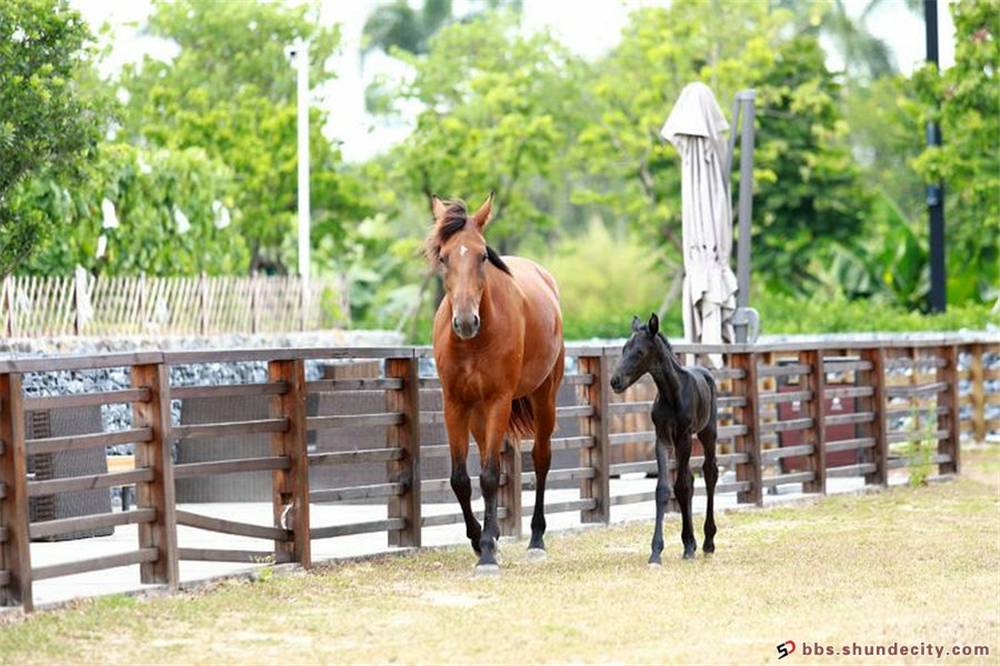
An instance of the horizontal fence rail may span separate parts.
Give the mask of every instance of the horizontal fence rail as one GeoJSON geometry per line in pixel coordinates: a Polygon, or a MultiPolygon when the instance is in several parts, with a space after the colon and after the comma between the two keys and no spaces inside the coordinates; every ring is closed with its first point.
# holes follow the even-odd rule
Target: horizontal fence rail
{"type": "MultiPolygon", "coordinates": [[[[310,567],[313,541],[382,532],[391,547],[421,547],[424,530],[463,522],[456,506],[448,513],[426,512],[425,496],[450,497],[447,461],[439,380],[428,374],[431,353],[424,347],[322,348],[126,353],[0,360],[0,605],[32,607],[32,581],[138,564],[141,582],[177,587],[180,560],[253,563],[288,562],[310,567]],[[178,509],[179,486],[254,474],[268,477],[272,514],[265,525],[178,509]],[[32,567],[30,540],[133,525],[138,535],[134,550],[99,558],[32,567]],[[24,374],[128,367],[131,386],[86,394],[26,397],[22,384],[24,374]],[[121,430],[68,435],[28,430],[34,414],[129,404],[132,422],[121,430]],[[32,519],[31,503],[64,494],[123,487],[133,489],[134,509],[51,519],[32,519]],[[129,467],[52,477],[41,477],[36,462],[46,456],[96,451],[125,445],[135,450],[129,467]],[[223,385],[170,385],[170,367],[247,362],[266,365],[266,381],[223,385]],[[189,548],[178,535],[178,526],[265,542],[266,548],[189,548]],[[384,505],[383,518],[328,524],[309,513],[340,502],[384,505]],[[176,422],[170,406],[188,401],[244,405],[234,413],[212,413],[209,422],[176,422]],[[238,443],[221,457],[174,461],[175,446],[202,447],[221,441],[238,443]],[[317,446],[324,437],[354,438],[366,433],[365,444],[344,450],[317,446]],[[378,479],[344,483],[350,469],[383,470],[378,479]],[[337,372],[307,381],[306,362],[322,362],[337,372]],[[337,399],[365,398],[349,411],[337,399]]],[[[724,472],[715,492],[733,494],[737,503],[762,504],[766,496],[794,483],[807,493],[826,493],[828,480],[855,477],[875,486],[887,485],[891,470],[948,475],[960,471],[962,436],[984,441],[988,433],[1000,431],[1000,340],[941,339],[913,341],[864,341],[717,346],[676,344],[677,353],[706,362],[709,354],[721,356],[722,364],[712,370],[718,387],[718,463],[724,472]]],[[[656,473],[656,435],[648,416],[656,390],[646,378],[620,396],[611,392],[608,381],[620,348],[570,345],[553,451],[563,457],[548,475],[548,482],[579,490],[578,498],[549,501],[546,512],[579,512],[581,522],[609,523],[613,508],[655,500],[653,488],[624,482],[656,473]]],[[[522,520],[534,507],[522,502],[522,491],[534,488],[533,439],[503,449],[498,514],[503,534],[520,536],[522,520]]],[[[690,464],[699,471],[705,455],[696,439],[690,464]]],[[[69,289],[64,285],[46,292],[54,299],[69,289]]]]}
{"type": "Polygon", "coordinates": [[[79,267],[73,277],[7,276],[0,285],[0,335],[11,338],[85,336],[148,335],[152,336],[287,332],[330,329],[348,324],[350,310],[346,285],[341,277],[314,277],[307,283],[297,276],[198,276],[194,277],[92,276],[79,267]]]}

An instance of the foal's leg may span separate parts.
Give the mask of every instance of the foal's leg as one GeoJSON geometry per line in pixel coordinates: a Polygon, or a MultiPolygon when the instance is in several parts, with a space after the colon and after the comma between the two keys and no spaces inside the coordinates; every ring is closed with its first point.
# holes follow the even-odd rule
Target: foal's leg
{"type": "Polygon", "coordinates": [[[535,500],[531,525],[532,531],[528,549],[530,554],[544,555],[544,542],[543,537],[546,527],[544,512],[544,500],[546,481],[551,462],[551,453],[550,440],[556,421],[556,396],[562,373],[562,357],[557,364],[558,372],[554,371],[544,383],[530,397],[535,423],[534,443],[532,451],[536,483],[535,500]]]}
{"type": "Polygon", "coordinates": [[[500,474],[500,455],[511,412],[511,398],[508,396],[484,406],[485,424],[485,445],[480,443],[481,467],[480,485],[485,505],[483,530],[480,539],[480,557],[477,567],[481,572],[495,570],[497,566],[496,553],[497,544],[500,534],[497,515],[497,498],[500,474]]]}
{"type": "Polygon", "coordinates": [[[450,483],[460,505],[466,527],[466,533],[475,552],[479,554],[482,529],[472,510],[471,503],[472,488],[467,469],[467,463],[469,428],[469,412],[464,406],[453,407],[448,405],[445,410],[445,420],[452,463],[450,483]]]}
{"type": "Polygon", "coordinates": [[[693,475],[689,466],[692,444],[690,431],[683,431],[675,442],[675,448],[678,454],[677,459],[677,468],[674,489],[682,514],[682,532],[681,536],[684,547],[683,558],[689,559],[694,557],[697,546],[693,532],[692,511],[692,502],[694,483],[693,475]]]}
{"type": "Polygon", "coordinates": [[[707,499],[707,506],[704,530],[703,552],[707,555],[715,551],[714,538],[717,530],[714,518],[714,492],[718,477],[718,468],[716,460],[716,444],[717,434],[716,427],[713,423],[698,434],[698,438],[702,445],[704,452],[703,475],[705,480],[707,499]]]}
{"type": "Polygon", "coordinates": [[[668,461],[669,455],[669,443],[658,436],[655,446],[655,451],[657,463],[656,508],[656,514],[654,530],[651,546],[651,554],[648,561],[650,565],[661,565],[661,554],[664,547],[664,542],[662,528],[663,519],[669,500],[670,495],[668,461]]]}

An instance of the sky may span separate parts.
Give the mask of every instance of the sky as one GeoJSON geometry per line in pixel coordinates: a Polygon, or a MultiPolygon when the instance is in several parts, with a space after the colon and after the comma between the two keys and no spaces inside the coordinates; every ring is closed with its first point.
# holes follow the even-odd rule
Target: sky
{"type": "MultiPolygon", "coordinates": [[[[321,22],[341,25],[342,41],[340,52],[331,64],[338,78],[317,93],[316,99],[328,106],[330,121],[325,133],[341,140],[344,157],[349,161],[362,161],[384,150],[405,137],[410,129],[405,111],[402,120],[388,124],[370,116],[364,109],[364,88],[377,75],[397,76],[404,73],[399,63],[381,53],[370,54],[362,64],[359,52],[362,29],[368,14],[384,0],[321,0],[321,22]]],[[[615,46],[630,11],[640,6],[664,4],[661,0],[524,0],[522,18],[525,29],[531,31],[548,28],[567,46],[584,58],[597,58],[615,46]]],[[[125,63],[141,61],[144,55],[167,60],[177,52],[174,44],[140,34],[137,27],[150,12],[150,0],[69,0],[95,29],[107,22],[112,26],[115,39],[111,55],[102,67],[104,75],[114,75],[125,63]]],[[[924,58],[924,26],[922,16],[908,11],[903,0],[887,0],[869,18],[867,24],[871,32],[887,41],[899,70],[908,75],[924,58]]],[[[954,29],[946,2],[940,2],[938,11],[941,65],[948,68],[954,61],[954,29]]],[[[850,12],[858,13],[867,4],[866,0],[845,0],[850,12]]],[[[843,66],[828,47],[828,66],[836,70],[843,66]]],[[[465,2],[456,0],[455,9],[459,15],[465,2]]]]}

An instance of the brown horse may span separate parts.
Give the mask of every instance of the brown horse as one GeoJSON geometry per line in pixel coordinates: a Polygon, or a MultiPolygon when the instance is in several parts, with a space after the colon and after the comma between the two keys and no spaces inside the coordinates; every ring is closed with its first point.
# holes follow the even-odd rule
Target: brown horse
{"type": "Polygon", "coordinates": [[[564,371],[564,349],[558,289],[551,275],[532,261],[517,257],[500,257],[485,241],[483,234],[492,214],[493,194],[471,217],[462,202],[431,198],[435,224],[427,243],[427,257],[438,266],[446,292],[434,319],[433,349],[444,398],[444,414],[452,461],[451,485],[462,508],[468,538],[479,557],[477,572],[497,572],[496,546],[500,534],[497,515],[497,496],[500,477],[500,456],[505,436],[510,434],[512,447],[519,438],[534,431],[533,459],[537,482],[529,555],[544,556],[544,491],[551,458],[550,438],[556,424],[556,397],[564,371]],[[470,431],[475,438],[481,458],[480,486],[486,506],[482,528],[471,509],[471,483],[466,466],[470,431]]]}

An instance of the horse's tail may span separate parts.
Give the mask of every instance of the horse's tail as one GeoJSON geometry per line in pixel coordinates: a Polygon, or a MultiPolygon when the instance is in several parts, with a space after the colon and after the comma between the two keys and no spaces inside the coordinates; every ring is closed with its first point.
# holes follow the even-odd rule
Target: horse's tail
{"type": "Polygon", "coordinates": [[[527,397],[513,399],[511,413],[507,430],[507,434],[513,439],[519,440],[534,432],[534,416],[531,404],[527,397]]]}

